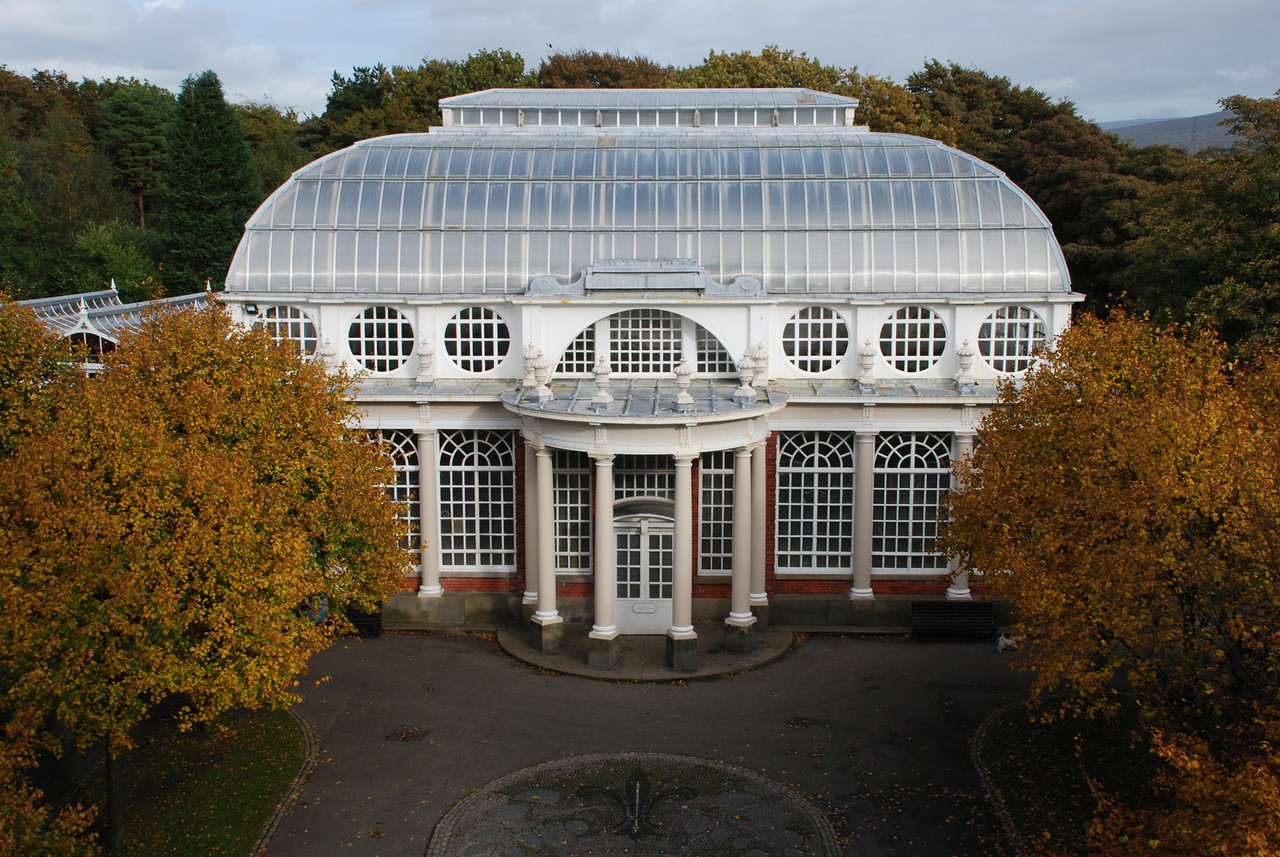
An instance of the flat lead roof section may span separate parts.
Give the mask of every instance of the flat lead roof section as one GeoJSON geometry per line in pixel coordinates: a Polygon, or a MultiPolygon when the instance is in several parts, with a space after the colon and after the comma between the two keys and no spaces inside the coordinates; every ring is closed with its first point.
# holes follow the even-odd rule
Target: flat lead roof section
{"type": "Polygon", "coordinates": [[[526,127],[597,127],[601,128],[672,127],[697,128],[787,127],[828,128],[853,126],[857,99],[804,89],[669,89],[579,90],[498,89],[441,99],[444,127],[498,127],[516,130],[526,127]]]}

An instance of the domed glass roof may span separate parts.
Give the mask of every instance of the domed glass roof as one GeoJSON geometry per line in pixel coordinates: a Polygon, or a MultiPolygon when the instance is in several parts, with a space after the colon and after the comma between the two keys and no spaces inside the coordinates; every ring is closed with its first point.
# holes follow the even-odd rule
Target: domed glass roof
{"type": "Polygon", "coordinates": [[[521,294],[539,275],[575,279],[590,265],[605,259],[695,259],[712,278],[725,283],[743,275],[759,279],[767,293],[830,295],[1007,293],[1064,293],[1070,288],[1065,264],[1048,221],[1027,196],[992,166],[934,141],[903,135],[875,134],[850,125],[854,100],[804,90],[493,91],[444,100],[446,128],[367,140],[305,166],[270,197],[251,218],[228,275],[228,288],[238,291],[390,295],[521,294]]]}

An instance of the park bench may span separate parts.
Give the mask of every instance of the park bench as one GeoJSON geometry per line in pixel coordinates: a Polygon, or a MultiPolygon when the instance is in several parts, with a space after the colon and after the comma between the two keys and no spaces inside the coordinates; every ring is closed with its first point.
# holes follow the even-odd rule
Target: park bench
{"type": "Polygon", "coordinates": [[[935,601],[915,601],[911,603],[912,632],[917,635],[977,635],[990,636],[996,629],[993,605],[990,601],[960,601],[939,600],[935,601]]]}

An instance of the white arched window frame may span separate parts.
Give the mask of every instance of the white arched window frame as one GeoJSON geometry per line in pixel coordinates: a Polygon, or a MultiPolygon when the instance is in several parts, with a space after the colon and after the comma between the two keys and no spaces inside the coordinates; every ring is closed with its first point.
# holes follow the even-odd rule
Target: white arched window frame
{"type": "Polygon", "coordinates": [[[410,550],[416,550],[420,547],[421,511],[418,492],[420,464],[416,434],[412,431],[379,429],[370,433],[391,460],[393,481],[382,485],[383,490],[400,505],[399,519],[407,525],[407,532],[401,540],[401,547],[410,550]]]}
{"type": "Polygon", "coordinates": [[[623,311],[604,318],[582,331],[564,351],[555,372],[557,376],[585,376],[592,373],[598,356],[603,355],[614,373],[620,375],[665,375],[670,373],[682,358],[688,358],[699,377],[722,377],[736,374],[736,364],[716,336],[691,319],[666,310],[645,308],[623,311]]]}
{"type": "Polygon", "coordinates": [[[854,435],[845,431],[779,432],[777,456],[776,531],[775,565],[778,571],[849,573],[853,564],[856,453],[854,435]]]}
{"type": "Polygon", "coordinates": [[[512,433],[497,431],[441,430],[438,465],[439,482],[440,558],[442,569],[476,571],[513,571],[516,563],[515,449],[512,433]]]}
{"type": "Polygon", "coordinates": [[[939,501],[950,488],[950,434],[897,432],[883,434],[878,437],[874,474],[872,561],[873,571],[940,571],[948,568],[948,558],[934,549],[939,501]]]}

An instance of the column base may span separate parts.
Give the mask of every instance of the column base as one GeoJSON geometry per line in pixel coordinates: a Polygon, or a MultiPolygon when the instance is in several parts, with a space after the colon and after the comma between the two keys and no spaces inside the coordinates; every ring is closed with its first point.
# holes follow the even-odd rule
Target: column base
{"type": "Polygon", "coordinates": [[[854,587],[849,591],[848,596],[850,600],[874,600],[874,591],[870,588],[860,588],[854,587]]]}
{"type": "Polygon", "coordinates": [[[612,638],[604,639],[590,636],[588,640],[588,655],[587,662],[589,667],[604,669],[613,669],[617,667],[620,661],[620,653],[621,649],[619,637],[615,634],[612,638]]]}
{"type": "Polygon", "coordinates": [[[671,669],[680,670],[696,670],[698,665],[696,634],[692,632],[673,637],[669,631],[666,637],[666,663],[671,669]]]}
{"type": "Polygon", "coordinates": [[[424,585],[419,587],[417,594],[418,598],[440,598],[443,594],[443,588],[439,585],[429,587],[424,585]]]}
{"type": "Polygon", "coordinates": [[[757,621],[756,627],[763,629],[769,626],[770,605],[765,601],[764,603],[752,603],[750,607],[750,611],[757,621]]]}
{"type": "Polygon", "coordinates": [[[945,599],[954,601],[959,600],[963,600],[967,601],[972,600],[972,594],[968,587],[962,589],[958,588],[950,587],[945,592],[945,599]]]}
{"type": "Polygon", "coordinates": [[[541,619],[535,615],[531,621],[531,628],[530,643],[531,647],[543,654],[551,654],[562,650],[564,626],[562,617],[557,616],[551,619],[541,619]]]}
{"type": "Polygon", "coordinates": [[[726,620],[723,647],[726,651],[737,654],[745,654],[755,650],[758,646],[756,622],[753,617],[751,621],[745,624],[732,619],[726,620]]]}
{"type": "Polygon", "coordinates": [[[536,597],[532,600],[526,599],[521,602],[521,623],[523,627],[531,627],[533,623],[533,617],[537,607],[536,597]]]}

